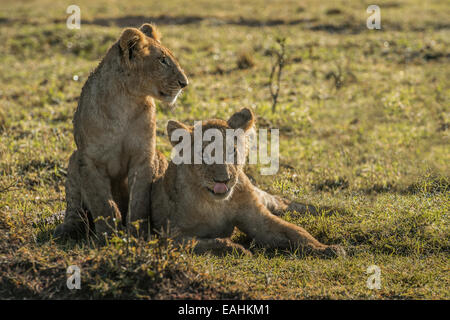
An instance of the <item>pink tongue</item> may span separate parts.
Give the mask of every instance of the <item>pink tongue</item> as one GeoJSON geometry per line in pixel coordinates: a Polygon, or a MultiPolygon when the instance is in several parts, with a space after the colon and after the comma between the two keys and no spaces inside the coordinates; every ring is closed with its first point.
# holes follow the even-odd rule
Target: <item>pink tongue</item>
{"type": "Polygon", "coordinates": [[[218,194],[222,194],[227,192],[228,191],[228,187],[223,183],[216,183],[214,187],[214,193],[218,194]]]}

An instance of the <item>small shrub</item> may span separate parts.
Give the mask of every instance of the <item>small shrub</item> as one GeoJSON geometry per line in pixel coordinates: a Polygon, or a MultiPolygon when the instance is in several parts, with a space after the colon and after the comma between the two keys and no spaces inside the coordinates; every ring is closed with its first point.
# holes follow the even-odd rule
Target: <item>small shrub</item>
{"type": "Polygon", "coordinates": [[[237,68],[242,70],[243,69],[247,69],[251,68],[255,66],[255,62],[252,53],[249,51],[241,51],[238,55],[237,64],[237,68]]]}

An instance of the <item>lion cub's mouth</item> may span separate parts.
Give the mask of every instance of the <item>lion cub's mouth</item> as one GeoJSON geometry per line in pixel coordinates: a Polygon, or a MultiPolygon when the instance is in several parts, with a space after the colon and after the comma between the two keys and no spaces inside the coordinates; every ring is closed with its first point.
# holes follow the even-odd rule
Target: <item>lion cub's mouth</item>
{"type": "Polygon", "coordinates": [[[224,197],[226,196],[230,193],[231,189],[224,183],[215,183],[214,187],[213,189],[206,187],[207,190],[215,196],[218,197],[224,197]]]}
{"type": "Polygon", "coordinates": [[[162,100],[169,104],[170,106],[174,105],[179,95],[180,95],[182,91],[181,89],[174,93],[172,91],[171,93],[167,93],[163,91],[159,91],[159,94],[162,100]]]}

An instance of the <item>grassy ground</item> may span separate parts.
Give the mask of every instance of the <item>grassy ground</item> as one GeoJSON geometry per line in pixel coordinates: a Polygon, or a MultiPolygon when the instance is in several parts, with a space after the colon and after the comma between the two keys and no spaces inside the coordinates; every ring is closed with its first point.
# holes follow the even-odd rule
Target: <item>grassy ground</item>
{"type": "MultiPolygon", "coordinates": [[[[260,298],[293,299],[327,298],[450,299],[450,278],[449,255],[450,244],[449,211],[450,36],[449,5],[444,1],[395,0],[377,2],[381,9],[382,30],[366,29],[368,1],[216,1],[190,1],[188,5],[176,0],[144,3],[140,1],[75,1],[81,8],[81,30],[68,30],[65,25],[67,6],[74,1],[0,1],[0,298],[260,298]],[[242,106],[252,107],[257,115],[259,128],[280,128],[280,170],[276,176],[261,176],[257,167],[246,168],[257,185],[271,192],[302,202],[340,209],[317,216],[288,214],[286,219],[305,228],[323,242],[344,244],[350,253],[346,259],[323,260],[282,252],[268,252],[258,249],[253,258],[196,256],[159,242],[145,243],[129,239],[128,244],[118,237],[103,249],[86,243],[57,245],[50,236],[57,222],[41,222],[45,218],[64,207],[64,183],[68,158],[74,148],[71,120],[82,85],[107,49],[125,26],[136,26],[149,21],[157,22],[164,36],[163,41],[178,57],[191,82],[174,112],[158,112],[158,147],[168,154],[169,146],[164,135],[165,123],[170,117],[188,122],[213,117],[225,118],[242,106]],[[287,38],[287,63],[284,69],[277,112],[272,113],[268,82],[271,65],[270,51],[279,35],[287,38]],[[73,264],[82,267],[82,290],[66,289],[66,267],[73,264]],[[372,264],[381,268],[381,290],[367,289],[367,269],[372,264]],[[248,68],[241,63],[244,57],[252,62],[248,68]]],[[[245,241],[240,233],[236,233],[236,241],[245,241]]]]}

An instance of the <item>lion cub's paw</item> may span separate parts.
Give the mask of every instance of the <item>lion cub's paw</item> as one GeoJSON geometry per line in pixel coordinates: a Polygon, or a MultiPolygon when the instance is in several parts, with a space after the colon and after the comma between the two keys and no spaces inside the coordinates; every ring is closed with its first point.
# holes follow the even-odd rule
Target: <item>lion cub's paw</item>
{"type": "Polygon", "coordinates": [[[326,257],[332,258],[339,257],[345,257],[346,255],[346,253],[343,247],[339,245],[328,245],[322,252],[322,254],[326,257]]]}
{"type": "Polygon", "coordinates": [[[318,210],[314,206],[306,204],[302,204],[297,202],[290,202],[286,210],[291,212],[295,212],[302,215],[305,214],[317,215],[319,214],[318,210]]]}
{"type": "Polygon", "coordinates": [[[242,255],[250,257],[253,255],[250,251],[246,249],[241,245],[234,243],[232,252],[236,252],[240,255],[242,255]]]}
{"type": "Polygon", "coordinates": [[[216,239],[216,241],[220,242],[221,252],[219,253],[224,254],[230,253],[231,254],[236,253],[240,255],[251,256],[252,256],[252,253],[241,245],[234,242],[229,239],[216,239]]]}
{"type": "Polygon", "coordinates": [[[82,225],[63,223],[59,225],[58,225],[55,230],[53,234],[53,238],[64,241],[69,239],[78,240],[82,238],[83,236],[83,231],[85,231],[82,225]]]}

